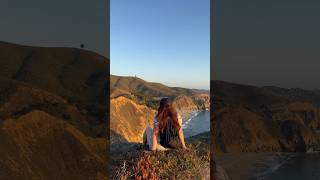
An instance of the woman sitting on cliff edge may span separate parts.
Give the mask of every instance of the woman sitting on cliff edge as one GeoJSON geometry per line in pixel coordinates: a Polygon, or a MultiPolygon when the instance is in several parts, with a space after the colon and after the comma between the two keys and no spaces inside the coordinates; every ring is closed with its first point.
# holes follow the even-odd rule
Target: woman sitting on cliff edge
{"type": "Polygon", "coordinates": [[[153,129],[149,127],[144,131],[143,141],[146,146],[153,151],[158,150],[178,149],[180,148],[187,149],[184,141],[184,137],[182,129],[182,118],[177,112],[171,101],[167,98],[161,99],[157,114],[154,118],[153,125],[153,129]]]}

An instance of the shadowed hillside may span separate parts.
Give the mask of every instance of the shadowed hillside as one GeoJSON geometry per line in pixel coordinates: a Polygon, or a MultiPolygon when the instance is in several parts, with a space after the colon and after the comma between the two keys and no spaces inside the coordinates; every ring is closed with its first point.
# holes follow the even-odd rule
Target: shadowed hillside
{"type": "Polygon", "coordinates": [[[95,53],[73,48],[52,48],[30,47],[0,42],[0,150],[1,154],[0,167],[0,179],[22,179],[26,177],[30,179],[107,179],[107,139],[106,105],[107,99],[107,71],[109,60],[95,53]]]}
{"type": "MultiPolygon", "coordinates": [[[[267,87],[258,87],[234,84],[225,82],[213,81],[212,86],[215,93],[213,99],[213,113],[211,117],[213,129],[214,148],[217,152],[221,152],[272,151],[295,151],[304,152],[310,150],[320,150],[320,136],[317,132],[320,128],[320,110],[317,104],[311,102],[310,99],[303,99],[305,95],[300,94],[298,98],[277,91],[273,88],[267,87]]],[[[288,89],[283,91],[293,91],[288,89]]]]}
{"type": "Polygon", "coordinates": [[[108,62],[105,58],[95,53],[83,50],[71,48],[52,48],[30,47],[0,42],[0,65],[1,69],[0,73],[0,77],[26,83],[43,90],[51,92],[55,94],[80,103],[89,103],[105,104],[105,99],[106,95],[103,88],[107,85],[106,79],[108,75],[106,69],[108,62]]]}

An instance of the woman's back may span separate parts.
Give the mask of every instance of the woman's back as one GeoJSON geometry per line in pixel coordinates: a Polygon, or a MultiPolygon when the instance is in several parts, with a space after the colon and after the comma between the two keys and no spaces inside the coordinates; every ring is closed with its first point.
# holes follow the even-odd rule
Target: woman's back
{"type": "Polygon", "coordinates": [[[168,148],[186,148],[184,141],[184,138],[182,130],[182,121],[181,117],[177,112],[172,102],[170,102],[168,98],[163,98],[162,100],[161,98],[159,109],[158,107],[158,112],[154,119],[154,125],[152,137],[152,150],[156,150],[158,147],[158,150],[160,146],[165,149],[168,148]]]}
{"type": "Polygon", "coordinates": [[[170,148],[182,148],[181,142],[179,138],[179,131],[174,125],[171,119],[169,119],[166,124],[162,132],[159,132],[160,143],[163,147],[170,148]]]}

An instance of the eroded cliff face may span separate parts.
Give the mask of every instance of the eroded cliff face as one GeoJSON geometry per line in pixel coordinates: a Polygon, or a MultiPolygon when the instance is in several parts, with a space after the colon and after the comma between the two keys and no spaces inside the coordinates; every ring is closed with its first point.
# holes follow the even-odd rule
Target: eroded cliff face
{"type": "Polygon", "coordinates": [[[179,96],[175,99],[174,103],[178,111],[178,112],[182,117],[185,120],[189,118],[190,118],[192,112],[208,109],[210,108],[210,98],[208,94],[195,94],[197,95],[189,96],[183,95],[179,96]]]}
{"type": "Polygon", "coordinates": [[[152,127],[153,119],[155,115],[156,111],[144,105],[140,105],[134,102],[134,101],[122,96],[112,99],[110,105],[110,129],[114,132],[120,135],[129,142],[143,142],[143,135],[145,128],[149,126],[152,127]]]}

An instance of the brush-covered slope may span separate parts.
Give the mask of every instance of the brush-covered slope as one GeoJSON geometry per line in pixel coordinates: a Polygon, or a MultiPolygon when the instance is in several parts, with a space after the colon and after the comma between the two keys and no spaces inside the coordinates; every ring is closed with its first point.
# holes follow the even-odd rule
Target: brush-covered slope
{"type": "Polygon", "coordinates": [[[26,177],[30,179],[106,179],[107,175],[106,139],[107,135],[106,106],[107,98],[107,77],[108,60],[98,54],[78,49],[68,48],[46,48],[21,46],[14,44],[0,42],[0,145],[0,170],[1,168],[0,179],[22,179],[26,177]]]}
{"type": "Polygon", "coordinates": [[[122,148],[111,149],[111,153],[112,157],[111,162],[111,175],[110,179],[203,179],[205,180],[210,179],[210,167],[209,163],[210,159],[210,145],[209,133],[205,133],[186,139],[188,150],[174,150],[159,152],[146,152],[140,144],[126,144],[122,146],[122,148]]]}
{"type": "Polygon", "coordinates": [[[175,90],[168,87],[159,83],[153,83],[147,82],[139,78],[135,77],[126,77],[110,75],[110,80],[111,98],[121,95],[139,95],[160,96],[171,96],[177,93],[175,90]],[[123,94],[119,93],[122,92],[123,94]]]}
{"type": "Polygon", "coordinates": [[[33,111],[14,119],[7,119],[0,124],[0,157],[1,179],[23,179],[27,177],[30,179],[107,179],[106,140],[102,138],[92,138],[86,136],[74,127],[67,123],[48,114],[41,111],[33,111]]]}
{"type": "Polygon", "coordinates": [[[159,97],[165,97],[163,96],[169,97],[181,95],[181,94],[186,95],[191,95],[203,93],[208,95],[209,91],[202,90],[198,90],[176,87],[169,87],[164,85],[160,83],[148,82],[139,78],[135,77],[123,76],[118,76],[112,75],[110,76],[110,80],[111,98],[113,98],[119,96],[129,95],[138,96],[159,97]]]}
{"type": "Polygon", "coordinates": [[[120,135],[126,140],[130,142],[142,142],[142,139],[144,131],[147,126],[152,126],[153,118],[155,114],[155,110],[151,109],[144,105],[140,105],[129,99],[124,97],[119,97],[111,100],[110,115],[110,129],[120,135]]]}
{"type": "Polygon", "coordinates": [[[230,152],[243,151],[295,151],[320,150],[320,137],[317,131],[320,127],[320,109],[316,105],[306,101],[299,100],[285,96],[278,95],[265,88],[235,84],[217,81],[212,81],[212,88],[214,88],[213,107],[212,121],[213,131],[214,147],[216,151],[230,152]]]}

